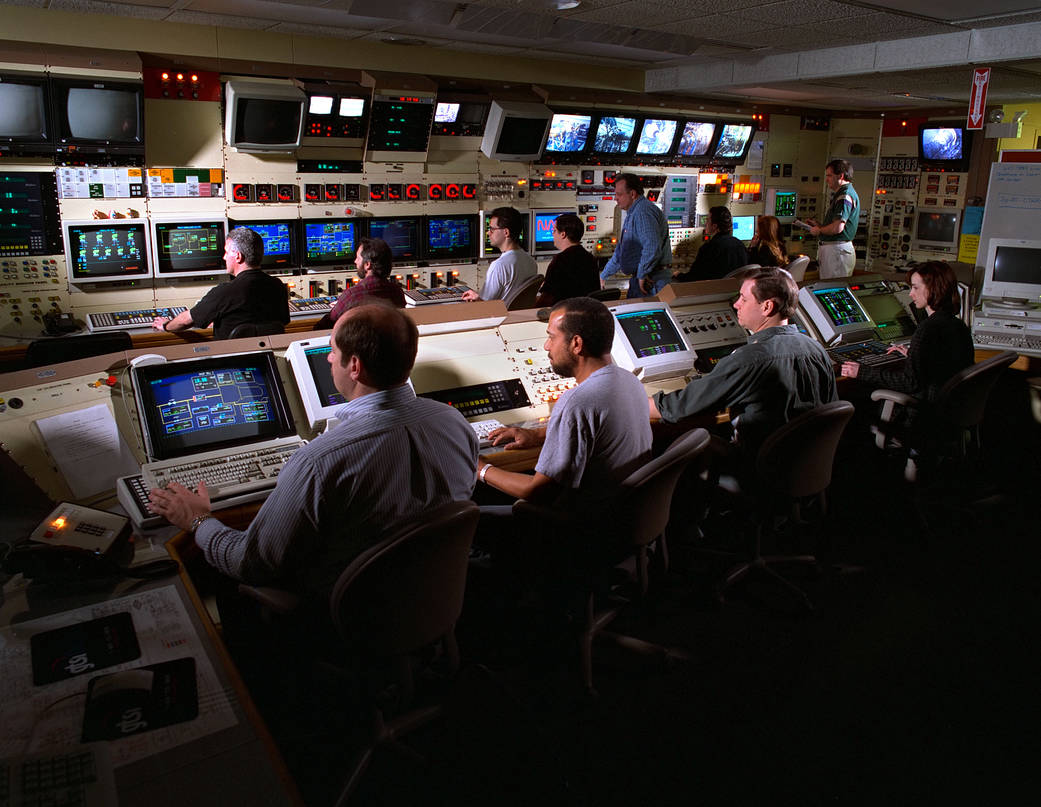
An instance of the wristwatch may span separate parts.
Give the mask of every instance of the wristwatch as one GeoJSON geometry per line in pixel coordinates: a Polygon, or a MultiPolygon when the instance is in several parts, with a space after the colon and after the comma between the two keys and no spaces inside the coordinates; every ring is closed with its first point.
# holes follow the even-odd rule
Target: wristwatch
{"type": "Polygon", "coordinates": [[[190,525],[189,530],[193,535],[202,523],[206,520],[214,518],[214,516],[210,513],[205,513],[194,518],[190,525]]]}

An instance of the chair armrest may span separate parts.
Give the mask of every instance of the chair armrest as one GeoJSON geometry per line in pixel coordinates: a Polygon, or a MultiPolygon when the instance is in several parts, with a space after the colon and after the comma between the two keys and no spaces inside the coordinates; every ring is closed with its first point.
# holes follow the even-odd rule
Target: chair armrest
{"type": "Polygon", "coordinates": [[[894,390],[886,389],[877,389],[872,391],[870,398],[874,401],[889,401],[900,405],[912,407],[920,405],[918,399],[912,396],[894,390]]]}
{"type": "Polygon", "coordinates": [[[871,392],[871,400],[876,401],[883,401],[882,409],[879,417],[880,425],[871,427],[875,436],[876,447],[884,451],[893,436],[887,426],[892,424],[894,420],[893,416],[896,405],[915,409],[919,404],[918,399],[904,393],[888,389],[877,389],[871,392]]]}
{"type": "Polygon", "coordinates": [[[252,586],[240,584],[238,588],[238,593],[245,598],[253,600],[273,613],[285,615],[292,614],[300,607],[301,599],[297,594],[283,590],[270,587],[252,586]]]}

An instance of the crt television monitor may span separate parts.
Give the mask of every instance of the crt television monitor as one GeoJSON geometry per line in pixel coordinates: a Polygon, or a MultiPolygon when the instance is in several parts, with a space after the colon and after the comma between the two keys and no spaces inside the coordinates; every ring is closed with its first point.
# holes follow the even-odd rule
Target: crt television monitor
{"type": "Polygon", "coordinates": [[[133,385],[148,455],[155,461],[292,436],[296,432],[274,355],[270,350],[144,365],[132,369],[133,385]]]}
{"type": "Polygon", "coordinates": [[[49,86],[46,78],[9,74],[0,74],[0,155],[26,156],[54,154],[49,108],[49,86]]]}
{"type": "Polygon", "coordinates": [[[256,232],[261,236],[264,247],[264,255],[261,262],[261,268],[272,273],[291,269],[299,265],[299,258],[297,254],[297,219],[273,219],[271,220],[235,220],[230,223],[231,228],[245,227],[256,232]]]}
{"type": "Polygon", "coordinates": [[[646,118],[643,122],[635,150],[636,155],[661,156],[670,154],[677,133],[678,121],[671,119],[646,118]]]}
{"type": "Polygon", "coordinates": [[[574,154],[584,151],[587,144],[592,118],[589,114],[555,113],[552,118],[545,148],[546,154],[574,154]]]}
{"type": "Polygon", "coordinates": [[[285,358],[292,370],[308,421],[309,428],[314,429],[335,417],[335,411],[347,401],[336,388],[333,381],[329,361],[331,351],[330,334],[318,337],[294,342],[287,347],[285,358]]]}
{"type": "Polygon", "coordinates": [[[290,82],[270,83],[230,78],[225,84],[225,138],[227,145],[244,152],[291,152],[299,148],[304,131],[305,115],[308,99],[306,93],[290,82]]]}
{"type": "Polygon", "coordinates": [[[911,247],[915,250],[942,249],[957,250],[960,227],[961,210],[948,208],[936,208],[918,207],[915,213],[915,229],[911,247]]]}
{"type": "Polygon", "coordinates": [[[636,129],[637,118],[633,117],[604,115],[599,118],[592,147],[592,153],[599,155],[608,155],[612,154],[623,155],[628,153],[632,145],[636,129]]]}
{"type": "Polygon", "coordinates": [[[611,309],[615,320],[615,332],[612,355],[616,364],[635,373],[642,381],[684,376],[693,369],[696,357],[695,351],[690,348],[682,334],[682,330],[668,306],[661,302],[645,302],[620,305],[611,309]]]}
{"type": "Polygon", "coordinates": [[[707,156],[716,136],[717,124],[713,122],[690,120],[684,122],[676,152],[676,157],[703,157],[707,156]]]}
{"type": "Polygon", "coordinates": [[[916,322],[913,314],[906,308],[897,295],[886,287],[881,287],[875,284],[866,284],[862,286],[853,283],[850,288],[874,325],[877,338],[881,341],[892,342],[910,337],[916,329],[916,322]]]}
{"type": "Polygon", "coordinates": [[[224,244],[226,233],[226,220],[220,217],[200,218],[179,217],[173,220],[153,219],[153,245],[156,276],[162,278],[197,277],[217,275],[227,271],[224,259],[224,244]]]}
{"type": "Polygon", "coordinates": [[[427,260],[471,260],[478,257],[478,217],[474,214],[456,214],[454,215],[431,215],[426,217],[424,229],[425,237],[424,252],[427,260]]]}
{"type": "Polygon", "coordinates": [[[420,236],[422,221],[422,216],[398,216],[394,217],[375,217],[368,219],[369,237],[383,239],[390,248],[394,261],[416,261],[422,257],[420,236]]]}
{"type": "Polygon", "coordinates": [[[716,160],[732,161],[736,163],[743,163],[750,147],[755,128],[753,124],[733,123],[727,123],[723,125],[715,149],[714,156],[716,160]]]}
{"type": "Polygon", "coordinates": [[[859,341],[865,338],[871,338],[874,324],[849,286],[831,281],[823,281],[801,288],[799,292],[800,307],[808,315],[824,343],[828,345],[845,341],[859,341]]]}
{"type": "Polygon", "coordinates": [[[492,101],[481,145],[481,152],[488,158],[502,161],[529,162],[539,159],[545,144],[553,114],[549,108],[541,104],[525,102],[492,101]]]}
{"type": "Polygon", "coordinates": [[[936,122],[922,125],[919,130],[918,139],[918,149],[920,162],[925,170],[935,170],[963,172],[968,170],[971,152],[972,133],[964,127],[963,122],[936,122]]]}
{"type": "Polygon", "coordinates": [[[530,231],[532,235],[532,253],[537,256],[542,255],[554,254],[560,251],[556,246],[553,239],[556,218],[565,213],[576,213],[575,209],[537,209],[531,211],[531,220],[530,231]]]}
{"type": "Polygon", "coordinates": [[[65,254],[71,284],[78,285],[119,282],[132,284],[152,278],[149,262],[148,222],[144,219],[120,219],[116,220],[68,220],[63,223],[65,254]]]}
{"type": "Polygon", "coordinates": [[[1041,303],[1041,240],[991,238],[987,248],[983,290],[984,298],[1022,301],[1036,305],[1041,303]]]}
{"type": "Polygon", "coordinates": [[[362,219],[345,219],[323,218],[321,219],[301,219],[300,224],[303,247],[302,256],[302,264],[306,267],[339,266],[354,263],[357,241],[367,234],[366,221],[362,219]]]}
{"type": "Polygon", "coordinates": [[[97,153],[102,152],[133,155],[144,155],[144,98],[143,85],[105,79],[69,78],[55,78],[51,84],[57,142],[63,148],[74,147],[79,153],[97,153]]]}
{"type": "Polygon", "coordinates": [[[755,234],[756,216],[752,215],[746,216],[737,216],[733,217],[733,237],[743,242],[748,242],[752,240],[755,234]]]}

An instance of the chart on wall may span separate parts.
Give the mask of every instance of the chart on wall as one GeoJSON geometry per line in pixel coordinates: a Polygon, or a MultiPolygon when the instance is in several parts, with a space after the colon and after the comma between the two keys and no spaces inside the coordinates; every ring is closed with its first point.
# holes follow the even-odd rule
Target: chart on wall
{"type": "Polygon", "coordinates": [[[986,259],[990,238],[1008,238],[1029,239],[1035,237],[1038,223],[1041,219],[1041,163],[994,163],[991,169],[977,259],[977,263],[986,259]]]}

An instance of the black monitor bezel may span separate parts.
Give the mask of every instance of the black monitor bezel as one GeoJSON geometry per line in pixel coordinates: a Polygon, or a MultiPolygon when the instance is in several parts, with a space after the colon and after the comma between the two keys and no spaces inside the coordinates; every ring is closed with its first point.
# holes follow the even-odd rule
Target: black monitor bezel
{"type": "Polygon", "coordinates": [[[425,217],[420,215],[392,215],[390,216],[375,216],[367,219],[368,225],[369,237],[376,238],[380,237],[373,234],[373,224],[387,222],[405,220],[413,220],[416,225],[416,255],[409,257],[393,256],[392,263],[397,264],[410,264],[424,259],[425,234],[425,217]]]}
{"type": "Polygon", "coordinates": [[[30,156],[49,155],[54,153],[54,143],[55,131],[51,84],[45,76],[30,76],[0,71],[0,83],[11,85],[25,85],[38,87],[42,90],[44,123],[46,131],[43,136],[17,136],[0,134],[0,154],[15,156],[30,156]]]}
{"type": "Polygon", "coordinates": [[[86,151],[90,153],[106,152],[144,155],[145,143],[144,87],[141,83],[121,81],[114,81],[104,78],[56,78],[51,78],[52,122],[54,129],[54,141],[56,146],[73,147],[78,151],[86,151]],[[138,137],[114,140],[76,137],[72,135],[67,111],[68,95],[70,89],[133,91],[138,97],[138,137]]]}
{"type": "Polygon", "coordinates": [[[269,272],[277,272],[294,269],[300,267],[299,240],[300,229],[297,223],[299,219],[294,217],[290,218],[241,220],[237,219],[229,220],[228,226],[229,232],[236,227],[245,227],[250,230],[256,225],[287,224],[289,229],[290,254],[287,265],[274,265],[268,262],[268,255],[266,251],[260,269],[269,272]]]}
{"type": "Polygon", "coordinates": [[[227,239],[228,227],[226,219],[222,216],[215,216],[211,218],[188,217],[184,220],[153,219],[152,224],[152,234],[155,264],[154,273],[157,278],[166,278],[214,276],[227,272],[224,260],[224,243],[227,239]],[[160,227],[169,226],[175,227],[195,225],[199,226],[220,224],[222,228],[222,239],[216,260],[216,264],[212,267],[192,267],[181,269],[175,269],[170,265],[170,261],[163,258],[161,254],[161,241],[159,235],[160,227]]]}
{"type": "Polygon", "coordinates": [[[476,260],[479,256],[483,246],[480,242],[481,234],[479,230],[479,216],[475,214],[447,214],[441,215],[429,214],[423,217],[421,239],[422,252],[426,260],[476,260]],[[461,250],[445,252],[436,252],[431,244],[429,227],[431,220],[438,219],[466,220],[470,227],[470,251],[464,254],[461,250]]]}

